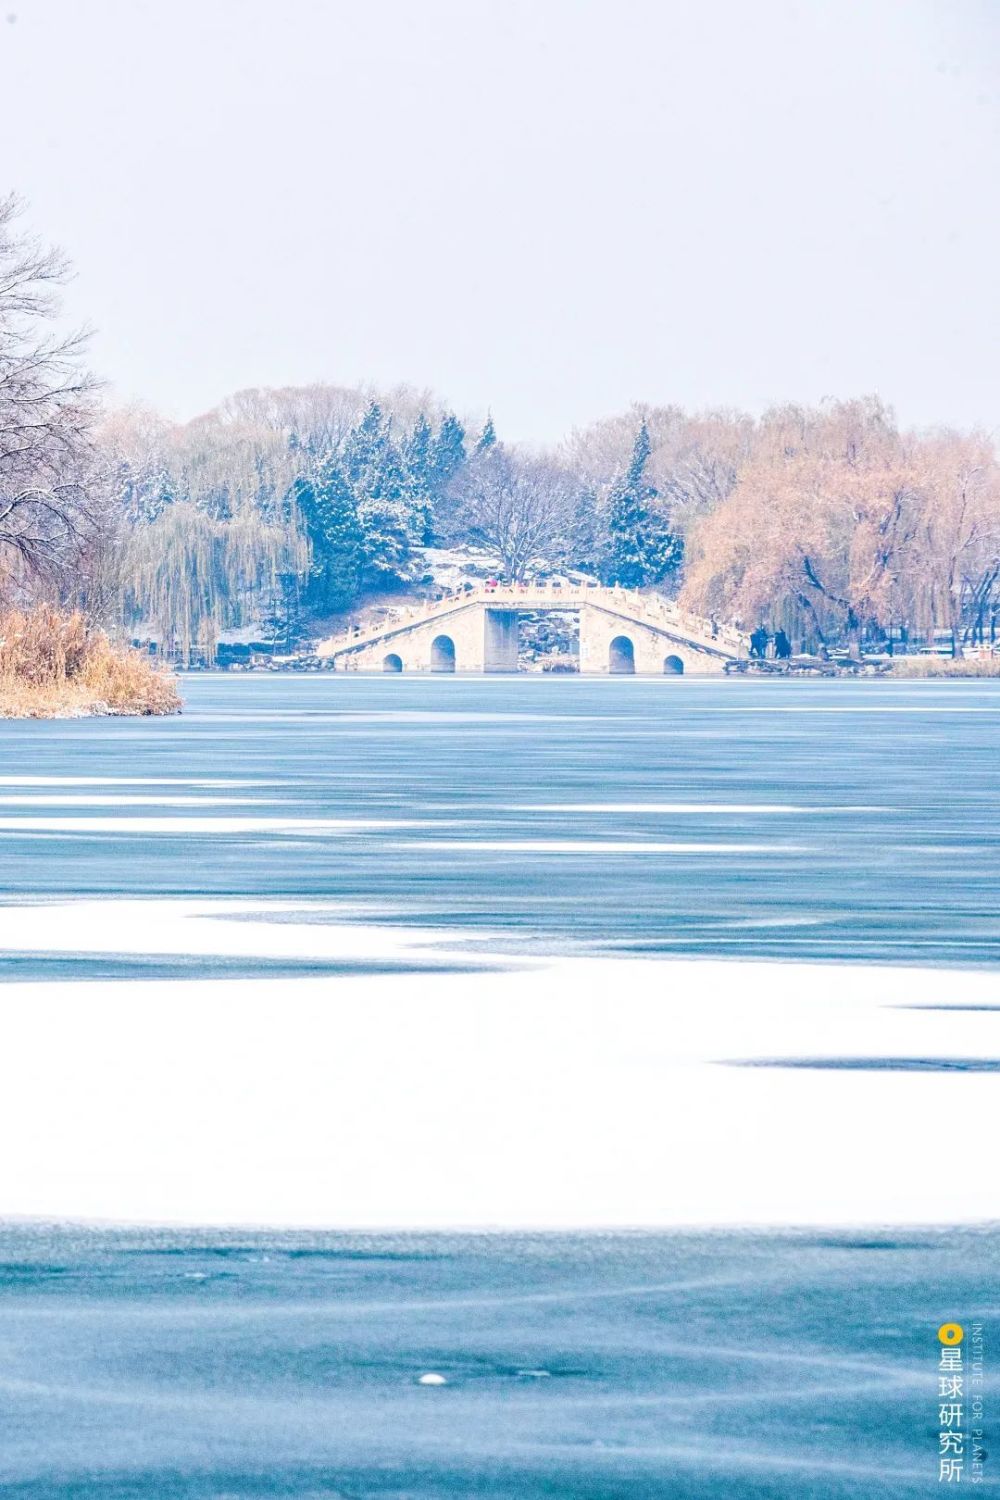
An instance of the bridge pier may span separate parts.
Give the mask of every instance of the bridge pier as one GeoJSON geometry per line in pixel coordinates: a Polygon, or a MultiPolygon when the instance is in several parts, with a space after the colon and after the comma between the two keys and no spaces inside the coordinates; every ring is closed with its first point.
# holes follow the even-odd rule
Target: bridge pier
{"type": "Polygon", "coordinates": [[[519,633],[519,616],[517,611],[486,608],[484,612],[484,671],[488,673],[516,672],[518,665],[519,633]]]}

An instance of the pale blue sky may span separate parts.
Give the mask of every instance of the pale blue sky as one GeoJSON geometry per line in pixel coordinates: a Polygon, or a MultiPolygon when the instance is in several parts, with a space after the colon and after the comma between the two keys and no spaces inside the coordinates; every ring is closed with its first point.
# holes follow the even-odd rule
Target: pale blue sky
{"type": "Polygon", "coordinates": [[[0,91],[5,119],[0,180],[30,199],[32,227],[62,245],[78,267],[69,308],[97,328],[92,360],[121,399],[140,398],[187,418],[241,386],[313,382],[428,385],[461,410],[492,409],[505,436],[542,442],[633,402],[747,406],[878,391],[905,422],[1000,425],[1000,4],[995,0],[362,0],[358,0],[9,0],[0,27],[0,91]]]}

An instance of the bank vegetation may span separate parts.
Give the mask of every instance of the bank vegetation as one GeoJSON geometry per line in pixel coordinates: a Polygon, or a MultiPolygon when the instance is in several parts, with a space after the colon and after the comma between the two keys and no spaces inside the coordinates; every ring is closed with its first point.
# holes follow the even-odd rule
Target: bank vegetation
{"type": "Polygon", "coordinates": [[[952,657],[922,654],[900,657],[893,662],[891,671],[894,677],[913,678],[1000,678],[1000,654],[952,657]]]}
{"type": "Polygon", "coordinates": [[[63,331],[59,322],[59,291],[69,271],[65,259],[22,232],[18,199],[0,199],[0,717],[29,717],[92,714],[158,714],[176,711],[180,702],[171,678],[121,638],[115,641],[84,613],[85,604],[98,605],[110,560],[122,542],[116,497],[108,482],[106,458],[93,436],[99,412],[95,383],[83,364],[85,333],[63,331]]]}
{"type": "Polygon", "coordinates": [[[289,647],[318,621],[348,615],[383,595],[434,589],[428,548],[476,549],[487,567],[516,582],[532,575],[575,572],[630,587],[660,589],[705,616],[785,633],[801,650],[910,648],[934,641],[957,656],[966,648],[996,646],[1000,629],[1000,467],[991,438],[977,432],[905,432],[877,398],[775,408],[756,418],[732,411],[693,415],[671,408],[642,407],[579,432],[549,453],[526,452],[499,439],[489,418],[474,425],[411,392],[376,394],[319,387],[304,390],[247,392],[192,424],[170,425],[145,412],[119,412],[100,432],[115,478],[122,543],[113,555],[118,577],[105,577],[96,589],[115,619],[182,659],[211,650],[221,634],[244,628],[289,647]]]}
{"type": "Polygon", "coordinates": [[[461,415],[424,391],[359,389],[327,385],[241,391],[195,420],[176,424],[145,408],[109,409],[83,366],[84,335],[61,332],[56,312],[67,263],[23,233],[16,200],[0,201],[0,608],[24,612],[45,605],[49,621],[78,610],[116,653],[137,641],[176,662],[213,661],[220,641],[240,638],[290,652],[384,598],[433,593],[442,551],[514,581],[559,573],[663,591],[704,616],[785,635],[796,651],[873,650],[904,654],[923,643],[953,655],[1000,647],[1000,466],[991,437],[977,432],[904,430],[877,397],[776,407],[760,415],[643,405],[583,428],[547,451],[529,451],[504,439],[489,414],[461,415]]]}
{"type": "Polygon", "coordinates": [[[0,614],[0,717],[79,717],[99,714],[137,716],[171,714],[181,707],[174,676],[151,661],[148,655],[123,645],[113,645],[104,631],[89,624],[78,610],[68,614],[43,605],[27,611],[9,610],[0,614]]]}

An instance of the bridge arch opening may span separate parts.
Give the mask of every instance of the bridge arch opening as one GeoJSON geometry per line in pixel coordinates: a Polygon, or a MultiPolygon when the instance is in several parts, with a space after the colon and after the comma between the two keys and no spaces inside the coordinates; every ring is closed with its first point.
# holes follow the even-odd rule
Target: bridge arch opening
{"type": "Polygon", "coordinates": [[[433,640],[431,648],[431,671],[436,672],[454,672],[456,668],[456,656],[454,642],[450,636],[440,635],[433,640]]]}
{"type": "Polygon", "coordinates": [[[681,675],[684,671],[684,664],[682,659],[676,655],[669,655],[665,658],[663,667],[665,675],[681,675]]]}
{"type": "Polygon", "coordinates": [[[383,671],[387,673],[400,673],[403,669],[403,663],[401,657],[396,653],[389,652],[385,657],[383,661],[383,671]]]}
{"type": "Polygon", "coordinates": [[[609,656],[609,672],[613,674],[635,674],[634,644],[628,636],[621,635],[614,638],[610,643],[609,656]]]}

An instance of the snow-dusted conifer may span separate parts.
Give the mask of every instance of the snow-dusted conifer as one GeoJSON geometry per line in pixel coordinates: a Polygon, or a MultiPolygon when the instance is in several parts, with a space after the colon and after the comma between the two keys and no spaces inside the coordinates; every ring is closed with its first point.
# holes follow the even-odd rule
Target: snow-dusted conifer
{"type": "Polygon", "coordinates": [[[651,448],[647,424],[643,421],[636,438],[629,467],[611,489],[608,510],[608,550],[605,569],[606,580],[633,589],[660,581],[679,564],[682,553],[682,540],[671,532],[665,518],[652,508],[659,494],[645,474],[651,448]]]}

